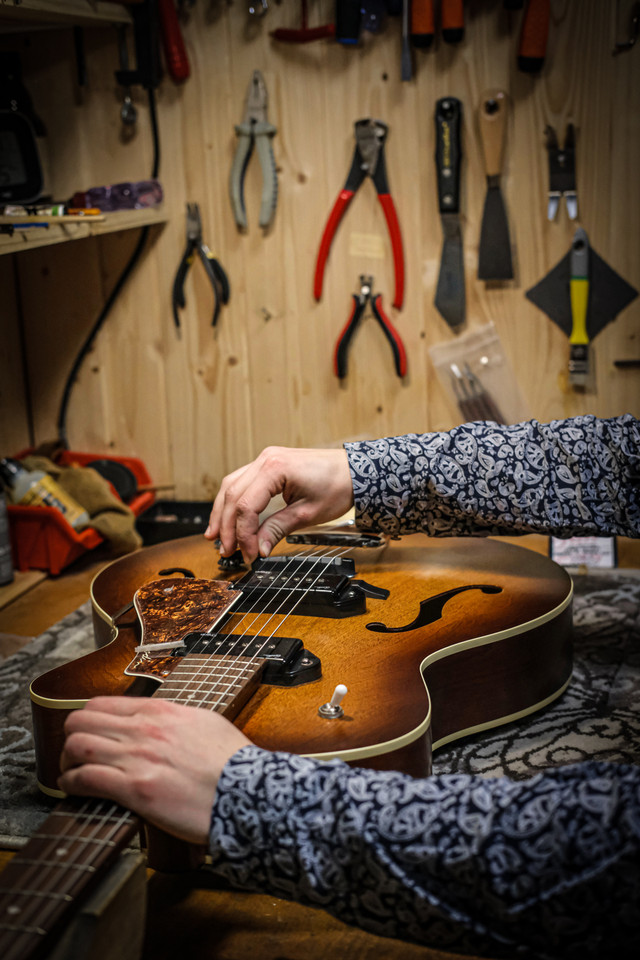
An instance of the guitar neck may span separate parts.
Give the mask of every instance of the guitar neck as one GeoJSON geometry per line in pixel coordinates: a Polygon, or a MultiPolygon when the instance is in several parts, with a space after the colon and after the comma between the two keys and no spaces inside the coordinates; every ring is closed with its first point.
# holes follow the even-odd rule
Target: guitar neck
{"type": "Polygon", "coordinates": [[[46,954],[68,915],[79,900],[87,895],[139,829],[140,823],[134,814],[109,801],[70,798],[60,802],[21,851],[16,854],[0,875],[0,952],[4,960],[33,960],[46,954]]]}
{"type": "Polygon", "coordinates": [[[167,699],[180,704],[208,709],[221,714],[231,720],[237,715],[259,686],[261,675],[264,669],[264,662],[250,657],[239,657],[228,658],[208,655],[189,654],[178,661],[167,678],[153,694],[154,698],[167,699]]]}
{"type": "MultiPolygon", "coordinates": [[[[89,892],[140,828],[140,821],[134,814],[109,801],[69,798],[59,804],[28,843],[12,860],[0,876],[0,954],[4,960],[32,960],[45,954],[67,917],[89,892]]],[[[154,693],[155,697],[219,712],[231,719],[236,716],[258,686],[263,664],[249,658],[235,658],[231,664],[226,658],[189,655],[180,659],[165,682],[154,693]]]]}

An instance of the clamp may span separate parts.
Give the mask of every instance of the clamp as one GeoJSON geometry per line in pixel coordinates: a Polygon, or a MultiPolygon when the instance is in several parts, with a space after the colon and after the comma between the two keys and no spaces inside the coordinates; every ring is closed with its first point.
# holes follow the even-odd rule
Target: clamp
{"type": "Polygon", "coordinates": [[[405,347],[397,331],[382,309],[380,294],[373,295],[373,277],[361,274],[360,279],[361,285],[360,294],[352,294],[353,306],[351,315],[337,341],[334,354],[334,372],[338,378],[343,379],[347,373],[347,357],[349,347],[358,326],[364,314],[368,302],[370,302],[373,313],[389,342],[393,353],[395,367],[397,375],[402,378],[407,374],[407,361],[405,347]]]}
{"type": "Polygon", "coordinates": [[[378,120],[367,118],[358,121],[354,124],[356,144],[351,167],[344,186],[337,198],[326,224],[317,257],[314,284],[314,296],[317,301],[321,299],[325,265],[336,230],[346,210],[365,177],[371,177],[386,219],[392,246],[395,274],[395,292],[393,304],[398,309],[402,307],[404,292],[404,264],[401,234],[394,203],[390,193],[387,179],[384,146],[389,126],[378,120]]]}
{"type": "Polygon", "coordinates": [[[576,220],[578,213],[578,203],[576,189],[575,160],[575,129],[573,124],[569,123],[566,128],[564,146],[560,148],[555,129],[548,125],[545,129],[546,145],[549,157],[549,186],[547,216],[549,220],[553,220],[557,213],[561,197],[565,198],[568,216],[570,220],[576,220]]]}
{"type": "Polygon", "coordinates": [[[263,184],[259,222],[260,227],[267,228],[272,222],[276,209],[278,189],[277,175],[271,140],[278,130],[268,122],[267,115],[268,96],[264,80],[259,70],[254,70],[248,87],[242,124],[234,126],[238,139],[231,171],[229,189],[234,218],[239,229],[247,229],[247,221],[244,197],[244,182],[246,170],[255,144],[257,150],[263,175],[263,184]]]}
{"type": "Polygon", "coordinates": [[[197,253],[204,267],[214,293],[214,308],[212,320],[212,326],[216,326],[221,306],[228,302],[230,294],[229,282],[226,273],[207,245],[203,242],[201,222],[199,207],[197,203],[187,203],[187,240],[186,247],[175,276],[172,293],[172,304],[174,321],[176,328],[180,329],[180,321],[178,308],[184,309],[186,302],[184,292],[184,285],[187,273],[197,253]]]}

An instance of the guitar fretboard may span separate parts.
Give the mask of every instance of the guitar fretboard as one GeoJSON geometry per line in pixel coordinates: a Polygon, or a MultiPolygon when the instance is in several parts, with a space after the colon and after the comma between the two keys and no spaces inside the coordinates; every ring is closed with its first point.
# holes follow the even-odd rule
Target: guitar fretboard
{"type": "Polygon", "coordinates": [[[180,704],[206,708],[220,713],[229,718],[235,717],[258,685],[264,662],[245,657],[225,657],[191,654],[182,659],[173,669],[171,673],[154,694],[155,698],[168,699],[180,704]]]}
{"type": "Polygon", "coordinates": [[[49,935],[54,933],[79,895],[87,893],[139,829],[139,820],[134,814],[109,801],[70,799],[59,804],[21,851],[17,853],[0,875],[0,931],[4,960],[24,960],[28,957],[36,957],[47,944],[49,935]]]}

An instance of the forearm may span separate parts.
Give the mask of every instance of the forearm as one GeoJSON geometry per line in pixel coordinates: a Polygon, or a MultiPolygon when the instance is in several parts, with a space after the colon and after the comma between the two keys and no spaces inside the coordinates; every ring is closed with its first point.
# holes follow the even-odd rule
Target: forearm
{"type": "Polygon", "coordinates": [[[369,442],[345,444],[354,490],[357,523],[363,527],[400,535],[422,530],[433,536],[455,536],[536,532],[559,536],[592,535],[640,536],[640,427],[632,416],[602,421],[590,416],[544,424],[530,422],[506,427],[483,422],[462,425],[449,432],[407,436],[369,442]]]}
{"type": "Polygon", "coordinates": [[[491,956],[512,956],[517,945],[564,957],[597,955],[598,943],[629,945],[640,937],[638,916],[629,925],[621,918],[630,912],[640,876],[638,825],[640,770],[596,763],[560,769],[524,782],[453,775],[416,780],[398,773],[353,769],[338,761],[324,763],[284,754],[271,754],[251,745],[235,754],[222,771],[212,815],[211,848],[214,870],[236,885],[324,908],[346,922],[378,934],[465,952],[486,952],[491,956]]]}

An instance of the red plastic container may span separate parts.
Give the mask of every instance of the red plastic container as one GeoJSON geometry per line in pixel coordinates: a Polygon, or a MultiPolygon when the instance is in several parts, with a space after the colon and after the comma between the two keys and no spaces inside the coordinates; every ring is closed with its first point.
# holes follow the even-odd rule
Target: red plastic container
{"type": "MultiPolygon", "coordinates": [[[[24,506],[7,504],[14,569],[21,571],[36,569],[45,570],[56,576],[67,566],[86,552],[93,549],[103,542],[102,536],[90,526],[77,533],[57,509],[41,506],[24,506]]],[[[109,459],[124,465],[132,471],[139,486],[149,485],[152,481],[143,462],[137,458],[125,457],[105,457],[99,454],[64,451],[58,459],[60,465],[75,465],[83,466],[98,459],[109,459]]],[[[151,491],[144,491],[136,494],[127,504],[136,516],[153,504],[156,495],[151,491]]],[[[33,450],[24,450],[14,456],[19,460],[30,455],[33,450]]]]}

